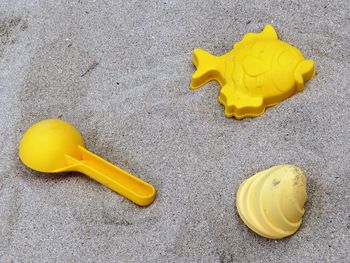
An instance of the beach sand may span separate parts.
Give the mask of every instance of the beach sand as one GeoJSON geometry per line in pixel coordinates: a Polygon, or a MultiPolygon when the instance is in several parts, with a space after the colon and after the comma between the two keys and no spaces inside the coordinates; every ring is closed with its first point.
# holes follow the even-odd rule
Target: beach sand
{"type": "Polygon", "coordinates": [[[167,1],[83,1],[1,0],[0,9],[0,262],[349,262],[349,221],[350,91],[350,38],[349,1],[167,1]],[[198,47],[217,55],[223,55],[248,32],[260,32],[267,23],[274,25],[281,39],[298,47],[307,59],[315,60],[317,73],[315,78],[307,83],[304,91],[267,110],[261,117],[241,120],[227,119],[217,100],[219,85],[213,81],[197,91],[189,90],[189,82],[195,69],[191,62],[193,49],[198,47]],[[18,158],[18,145],[23,133],[34,123],[47,118],[58,118],[70,122],[80,130],[89,149],[115,164],[154,185],[157,189],[156,201],[147,208],[141,208],[103,186],[78,173],[46,174],[33,171],[23,165],[18,158]],[[238,216],[235,206],[235,194],[241,182],[258,171],[283,163],[296,164],[304,170],[308,181],[308,199],[301,228],[294,236],[277,241],[263,238],[249,230],[238,216]]]}

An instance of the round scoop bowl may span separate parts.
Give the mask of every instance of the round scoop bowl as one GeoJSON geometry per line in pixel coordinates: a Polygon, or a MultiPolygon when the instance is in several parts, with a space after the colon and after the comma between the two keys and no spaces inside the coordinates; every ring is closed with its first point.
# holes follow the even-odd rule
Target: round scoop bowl
{"type": "Polygon", "coordinates": [[[146,206],[152,203],[155,197],[156,190],[152,185],[134,176],[87,150],[84,146],[84,142],[82,136],[76,128],[68,123],[61,120],[49,119],[37,123],[27,130],[20,143],[19,152],[19,156],[22,162],[30,168],[37,171],[50,173],[70,171],[77,171],[83,173],[132,201],[141,206],[146,206]]]}
{"type": "Polygon", "coordinates": [[[60,120],[48,119],[37,123],[27,130],[21,141],[19,151],[19,156],[23,163],[30,168],[37,171],[50,173],[67,167],[67,155],[80,160],[80,154],[78,149],[78,145],[84,147],[84,142],[82,137],[78,130],[68,123],[60,120]]]}

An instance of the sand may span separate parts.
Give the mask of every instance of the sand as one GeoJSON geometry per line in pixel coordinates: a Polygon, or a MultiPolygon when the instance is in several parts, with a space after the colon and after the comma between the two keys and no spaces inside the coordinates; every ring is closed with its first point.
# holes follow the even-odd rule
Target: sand
{"type": "Polygon", "coordinates": [[[349,262],[349,221],[350,91],[350,38],[349,1],[165,1],[78,1],[2,0],[0,4],[0,246],[0,262],[349,262]],[[190,91],[189,84],[194,68],[191,61],[193,48],[199,47],[217,55],[225,54],[246,32],[259,32],[267,23],[273,23],[282,39],[298,47],[306,57],[316,62],[317,76],[305,86],[304,91],[267,110],[261,117],[238,120],[225,118],[222,107],[217,101],[219,86],[213,82],[196,91],[190,91]],[[154,185],[158,189],[156,201],[148,208],[140,208],[117,194],[84,176],[74,173],[48,175],[33,171],[23,165],[18,158],[18,144],[25,130],[34,123],[47,118],[59,118],[74,124],[81,132],[89,149],[154,185]],[[300,166],[307,176],[309,197],[302,226],[296,234],[286,239],[275,241],[258,236],[244,225],[235,208],[235,192],[242,181],[258,171],[284,162],[300,166]]]}

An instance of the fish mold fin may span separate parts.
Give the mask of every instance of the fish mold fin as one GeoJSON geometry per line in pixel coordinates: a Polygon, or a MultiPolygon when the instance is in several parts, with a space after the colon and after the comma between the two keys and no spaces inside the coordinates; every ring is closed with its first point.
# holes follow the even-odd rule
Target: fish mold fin
{"type": "Polygon", "coordinates": [[[204,50],[196,48],[193,53],[193,57],[192,61],[197,69],[193,74],[191,79],[190,88],[193,90],[199,88],[208,82],[212,80],[216,80],[221,84],[219,85],[224,85],[225,81],[224,77],[225,69],[226,65],[224,56],[215,56],[211,54],[204,50]]]}
{"type": "Polygon", "coordinates": [[[313,78],[315,74],[315,70],[314,63],[312,60],[304,60],[298,64],[295,70],[294,75],[295,80],[296,84],[296,90],[300,92],[301,91],[303,91],[304,87],[304,82],[309,80],[313,78]]]}
{"type": "Polygon", "coordinates": [[[255,117],[261,115],[265,111],[265,107],[263,102],[263,98],[260,96],[248,96],[247,94],[240,92],[236,90],[236,91],[229,94],[220,92],[219,102],[224,105],[225,109],[225,115],[229,118],[234,116],[237,119],[242,119],[246,117],[255,117]]]}
{"type": "Polygon", "coordinates": [[[243,36],[242,40],[235,44],[234,47],[234,48],[239,46],[240,44],[251,41],[262,39],[278,40],[278,36],[276,31],[272,25],[268,24],[267,24],[263,30],[259,33],[248,33],[243,36]]]}

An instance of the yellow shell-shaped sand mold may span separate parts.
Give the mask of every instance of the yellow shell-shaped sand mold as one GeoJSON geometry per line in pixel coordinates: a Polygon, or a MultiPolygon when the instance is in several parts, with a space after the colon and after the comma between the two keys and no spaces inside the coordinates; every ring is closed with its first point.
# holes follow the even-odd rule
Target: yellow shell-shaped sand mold
{"type": "Polygon", "coordinates": [[[307,198],[306,187],[306,177],[301,169],[293,165],[279,165],[258,173],[244,181],[239,187],[236,198],[236,205],[240,216],[246,225],[252,230],[258,234],[267,238],[276,239],[280,239],[291,235],[295,233],[301,225],[304,212],[304,204],[307,198]]]}

